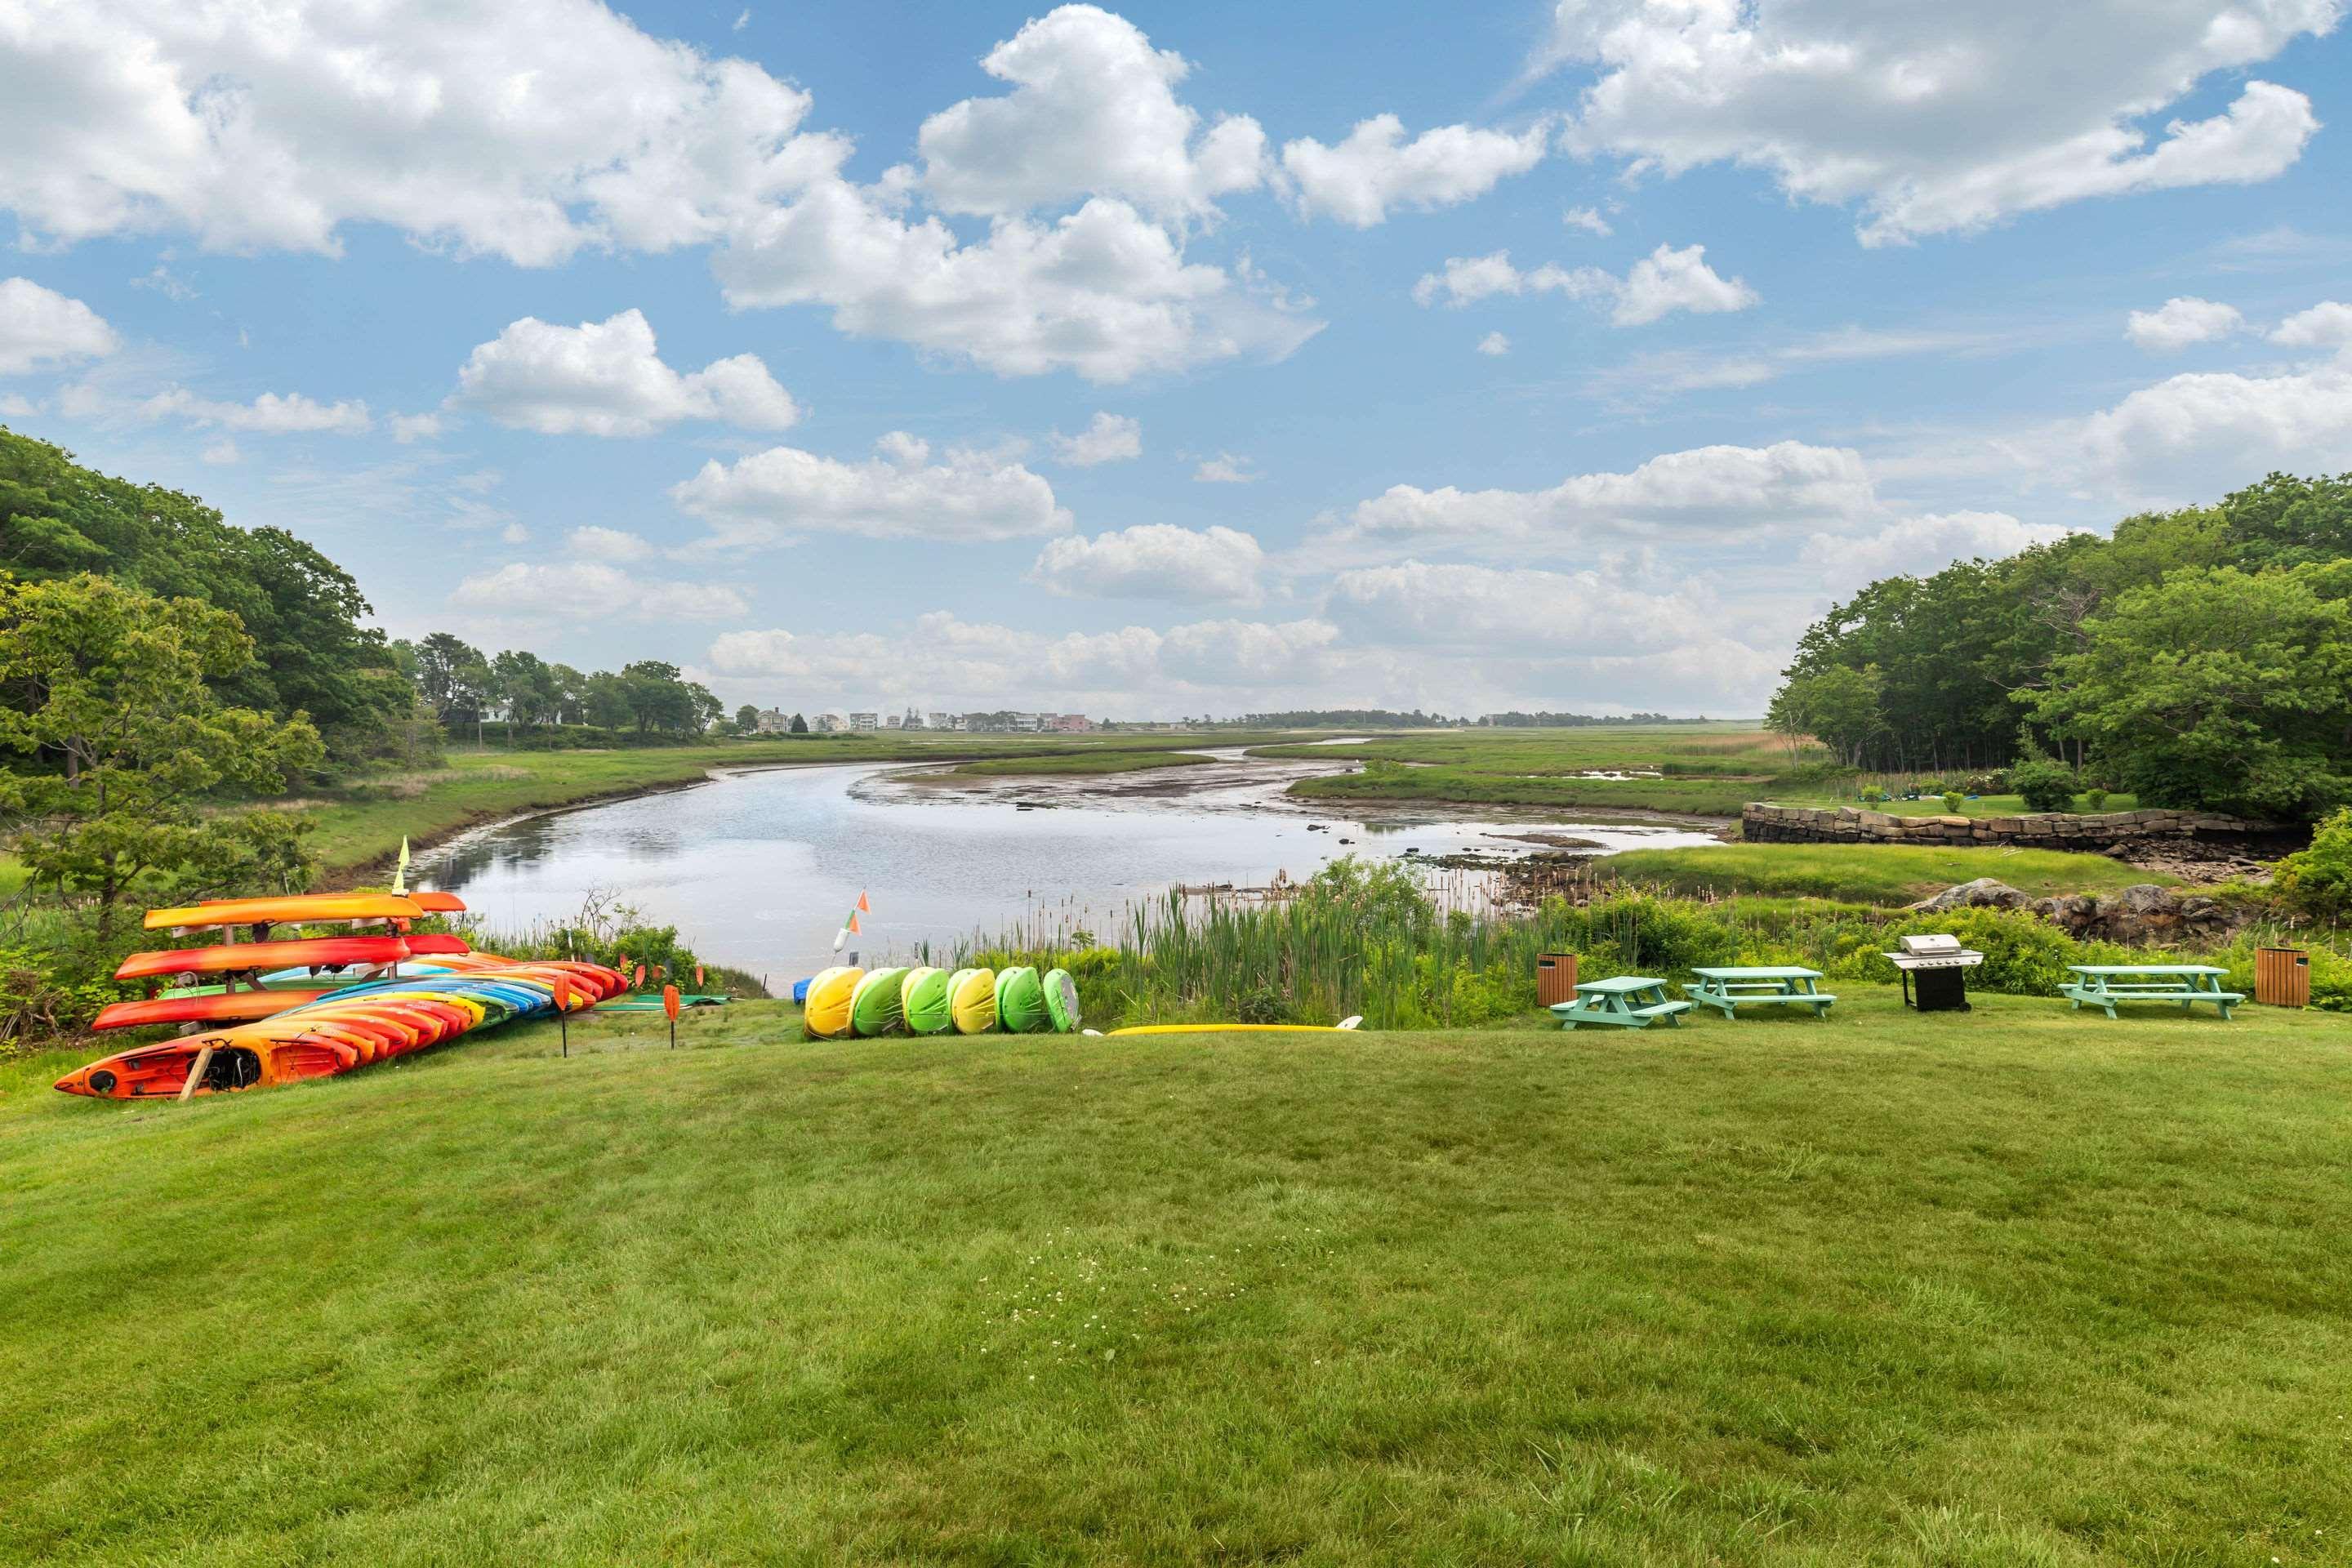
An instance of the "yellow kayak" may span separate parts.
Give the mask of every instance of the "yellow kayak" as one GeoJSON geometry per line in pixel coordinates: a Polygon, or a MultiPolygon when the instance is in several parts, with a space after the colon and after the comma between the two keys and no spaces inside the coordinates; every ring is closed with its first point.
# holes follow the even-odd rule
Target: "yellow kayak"
{"type": "Polygon", "coordinates": [[[421,919],[426,911],[407,897],[378,893],[343,893],[226,900],[192,906],[151,910],[142,921],[146,930],[182,929],[284,923],[320,923],[421,919]]]}
{"type": "Polygon", "coordinates": [[[1187,1023],[1127,1026],[1108,1031],[1105,1037],[1211,1033],[1323,1033],[1355,1032],[1361,1019],[1350,1018],[1334,1026],[1269,1025],[1239,1023],[1187,1023]]]}

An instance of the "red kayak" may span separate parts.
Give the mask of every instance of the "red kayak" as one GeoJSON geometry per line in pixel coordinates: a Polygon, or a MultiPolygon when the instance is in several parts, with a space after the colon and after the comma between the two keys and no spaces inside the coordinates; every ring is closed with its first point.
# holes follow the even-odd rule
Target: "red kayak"
{"type": "Polygon", "coordinates": [[[407,940],[394,936],[359,936],[224,944],[207,947],[131,953],[116,971],[117,979],[183,973],[228,973],[295,967],[338,969],[355,964],[373,965],[396,963],[416,951],[407,940]]]}
{"type": "Polygon", "coordinates": [[[411,934],[404,938],[411,955],[417,957],[459,955],[470,953],[472,950],[467,941],[453,935],[425,934],[411,934]]]}
{"type": "Polygon", "coordinates": [[[286,991],[246,990],[115,1003],[100,1010],[91,1027],[100,1030],[186,1022],[246,1022],[263,1018],[330,994],[324,991],[286,991]]]}

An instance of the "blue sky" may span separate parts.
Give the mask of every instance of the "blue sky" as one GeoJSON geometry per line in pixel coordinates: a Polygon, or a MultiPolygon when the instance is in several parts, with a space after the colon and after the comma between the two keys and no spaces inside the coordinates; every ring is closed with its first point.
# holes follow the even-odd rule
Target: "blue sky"
{"type": "Polygon", "coordinates": [[[1169,716],[1306,705],[1757,713],[1802,625],[1860,582],[2219,495],[2267,471],[2352,468],[2352,236],[2343,0],[2149,0],[1898,8],[1866,0],[1593,0],[1483,5],[598,6],[583,0],[247,11],[114,0],[0,15],[0,100],[27,106],[0,153],[0,418],[110,469],[199,492],[240,522],[286,525],[352,568],[395,636],[444,628],[592,668],[667,657],[735,700],[798,707],[1017,707],[1169,716]]]}

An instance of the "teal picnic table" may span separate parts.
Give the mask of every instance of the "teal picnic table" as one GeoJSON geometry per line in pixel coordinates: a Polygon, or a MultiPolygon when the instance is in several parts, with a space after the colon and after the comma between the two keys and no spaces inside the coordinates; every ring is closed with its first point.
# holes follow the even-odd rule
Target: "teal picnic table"
{"type": "Polygon", "coordinates": [[[2121,1002],[2177,1002],[2186,1014],[2199,1002],[2215,1005],[2222,1020],[2232,1018],[2232,1007],[2244,999],[2243,994],[2222,991],[2220,981],[2229,972],[2224,968],[2208,965],[2126,964],[2122,965],[2069,965],[2076,979],[2060,987],[2061,994],[2073,999],[2074,1011],[2086,1005],[2100,1007],[2111,1020],[2116,1017],[2116,1005],[2121,1002]]]}
{"type": "Polygon", "coordinates": [[[1627,1027],[1645,1027],[1660,1017],[1678,1027],[1678,1014],[1689,1010],[1691,1003],[1668,999],[1665,980],[1639,976],[1623,976],[1578,984],[1576,1001],[1551,1005],[1550,1011],[1562,1020],[1562,1029],[1572,1030],[1580,1024],[1596,1024],[1627,1027]]]}
{"type": "Polygon", "coordinates": [[[1727,1019],[1735,1016],[1738,1006],[1763,1004],[1810,1005],[1817,1017],[1823,1016],[1838,998],[1817,991],[1822,972],[1798,966],[1754,966],[1747,967],[1694,967],[1698,982],[1683,986],[1693,1002],[1720,1010],[1727,1019]]]}

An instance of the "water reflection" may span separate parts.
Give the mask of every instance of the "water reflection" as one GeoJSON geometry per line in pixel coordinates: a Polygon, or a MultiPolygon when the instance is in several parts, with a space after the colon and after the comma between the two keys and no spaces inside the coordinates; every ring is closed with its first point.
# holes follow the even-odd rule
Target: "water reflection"
{"type": "MultiPolygon", "coordinates": [[[[1279,871],[1299,879],[1341,854],[1398,855],[1408,846],[1424,855],[1527,848],[1494,835],[1528,831],[1534,823],[1369,821],[1331,814],[1263,809],[1269,784],[1219,789],[1203,797],[1020,810],[1010,799],[901,790],[876,781],[887,768],[855,764],[740,773],[703,786],[540,816],[473,834],[419,856],[414,872],[420,884],[460,891],[494,931],[517,931],[571,918],[589,888],[608,889],[659,923],[675,923],[705,957],[767,975],[779,988],[832,961],[832,937],[862,890],[874,905],[858,948],[870,960],[1029,921],[1072,921],[1109,935],[1126,905],[1181,883],[1263,885],[1279,871]]],[[[1617,847],[1712,842],[1704,834],[1675,826],[1545,823],[1539,826],[1617,847]]]]}

